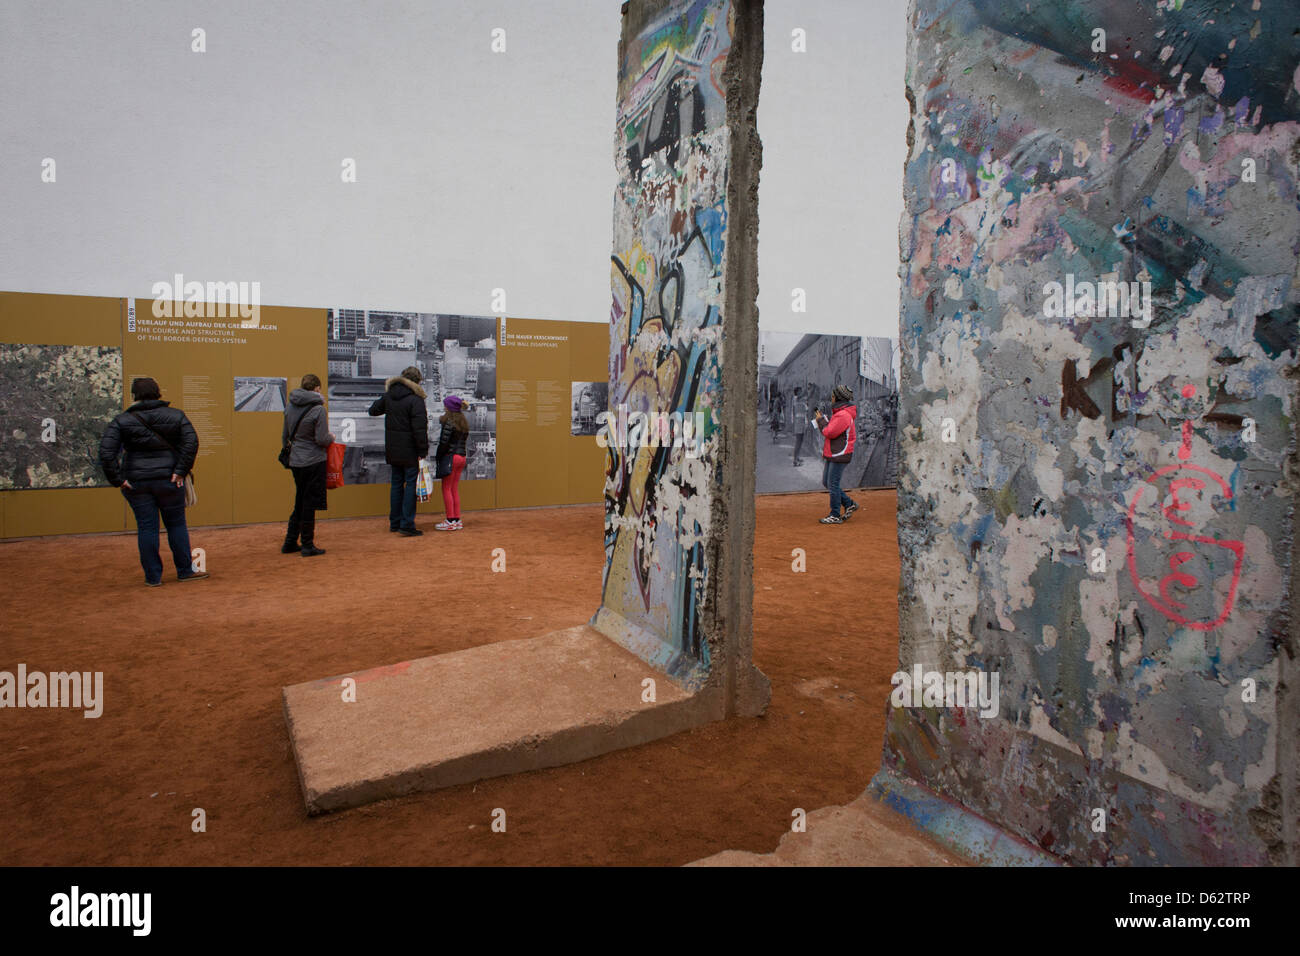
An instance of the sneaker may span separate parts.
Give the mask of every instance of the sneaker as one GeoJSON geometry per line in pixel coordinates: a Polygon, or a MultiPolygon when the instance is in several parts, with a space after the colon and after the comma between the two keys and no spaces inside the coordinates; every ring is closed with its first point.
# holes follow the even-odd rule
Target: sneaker
{"type": "Polygon", "coordinates": [[[311,557],[325,554],[327,550],[318,548],[313,545],[307,545],[301,548],[301,555],[304,557],[311,557]]]}
{"type": "Polygon", "coordinates": [[[850,503],[844,509],[842,517],[847,520],[860,506],[856,503],[850,503]]]}
{"type": "Polygon", "coordinates": [[[461,519],[456,519],[452,524],[451,530],[457,531],[459,530],[463,530],[463,525],[461,519]]]}
{"type": "Polygon", "coordinates": [[[435,524],[435,530],[444,531],[454,530],[455,526],[455,522],[445,520],[435,524]]]}
{"type": "Polygon", "coordinates": [[[415,528],[407,529],[401,528],[398,532],[400,535],[408,537],[418,536],[422,536],[423,532],[415,528]]]}
{"type": "Polygon", "coordinates": [[[844,519],[837,515],[829,514],[828,515],[820,519],[820,523],[825,524],[842,524],[844,519]]]}
{"type": "Polygon", "coordinates": [[[394,526],[389,529],[390,533],[397,533],[400,531],[400,527],[398,527],[394,526]]]}
{"type": "Polygon", "coordinates": [[[163,583],[161,580],[157,581],[150,581],[146,580],[146,586],[155,588],[157,587],[161,587],[163,583]]]}
{"type": "Polygon", "coordinates": [[[188,581],[192,580],[205,579],[210,576],[208,572],[193,572],[183,575],[178,575],[178,581],[188,581]]]}

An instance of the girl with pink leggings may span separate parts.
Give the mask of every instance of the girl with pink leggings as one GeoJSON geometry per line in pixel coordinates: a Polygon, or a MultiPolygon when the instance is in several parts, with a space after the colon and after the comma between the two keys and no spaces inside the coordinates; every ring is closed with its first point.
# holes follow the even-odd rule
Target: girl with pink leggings
{"type": "Polygon", "coordinates": [[[453,464],[451,474],[441,479],[446,518],[435,526],[437,530],[450,531],[462,530],[458,484],[466,463],[466,448],[469,431],[468,421],[463,413],[464,402],[459,396],[449,395],[443,401],[445,412],[440,418],[441,432],[434,460],[441,460],[444,455],[451,455],[453,464]]]}

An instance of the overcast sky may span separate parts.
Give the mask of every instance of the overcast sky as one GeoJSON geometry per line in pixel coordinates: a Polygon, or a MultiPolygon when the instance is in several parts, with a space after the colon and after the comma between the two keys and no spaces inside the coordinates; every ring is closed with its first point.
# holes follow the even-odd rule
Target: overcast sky
{"type": "MultiPolygon", "coordinates": [[[[259,281],[262,304],[384,308],[490,315],[493,289],[503,288],[511,316],[606,322],[609,307],[618,0],[324,0],[312,4],[235,0],[136,0],[130,4],[66,0],[4,0],[0,5],[0,290],[148,297],[153,283],[178,273],[200,281],[259,281]],[[344,158],[356,160],[357,183],[340,181],[344,158]],[[56,183],[41,183],[42,160],[55,159],[56,183]],[[190,52],[194,28],[205,30],[206,53],[190,52]],[[506,52],[491,52],[493,28],[505,29],[506,52]]],[[[897,241],[907,108],[903,93],[906,0],[767,0],[765,62],[758,118],[765,151],[760,190],[760,310],[764,329],[897,336],[897,241]],[[792,289],[806,290],[807,313],[791,312],[792,289]],[[794,28],[806,31],[806,53],[791,50],[794,28]]]]}

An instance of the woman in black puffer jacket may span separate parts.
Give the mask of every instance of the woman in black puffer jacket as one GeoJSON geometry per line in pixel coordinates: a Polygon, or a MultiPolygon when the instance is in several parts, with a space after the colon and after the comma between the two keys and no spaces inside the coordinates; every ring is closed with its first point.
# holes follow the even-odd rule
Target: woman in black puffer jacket
{"type": "Polygon", "coordinates": [[[151,378],[136,378],[131,387],[134,403],[110,423],[102,436],[99,455],[101,466],[110,484],[120,487],[136,518],[140,560],[148,586],[156,587],[162,584],[163,563],[159,555],[159,515],[166,526],[168,541],[179,581],[209,577],[193,568],[185,511],[184,477],[192,470],[199,446],[198,435],[184,412],[161,400],[159,385],[151,378]]]}

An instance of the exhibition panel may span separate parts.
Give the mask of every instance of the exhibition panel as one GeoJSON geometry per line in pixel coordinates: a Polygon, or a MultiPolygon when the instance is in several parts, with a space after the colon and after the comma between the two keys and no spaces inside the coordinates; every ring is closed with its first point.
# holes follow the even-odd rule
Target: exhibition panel
{"type": "MultiPolygon", "coordinates": [[[[345,447],[344,486],[331,491],[325,518],[386,515],[389,505],[389,471],[384,459],[383,420],[367,412],[390,379],[414,365],[425,379],[431,445],[437,442],[443,397],[462,397],[470,431],[460,497],[465,510],[598,502],[604,451],[598,441],[593,402],[605,392],[607,333],[603,324],[376,310],[245,306],[187,298],[184,302],[0,292],[0,538],[129,530],[133,526],[119,490],[109,486],[98,463],[99,438],[110,420],[130,404],[130,382],[139,376],[156,379],[166,400],[185,411],[200,437],[194,472],[198,497],[187,522],[193,527],[282,521],[293,499],[292,477],[277,461],[287,394],[310,372],[325,381],[331,431],[345,447]]],[[[442,512],[442,498],[437,487],[419,512],[442,512]]]]}

